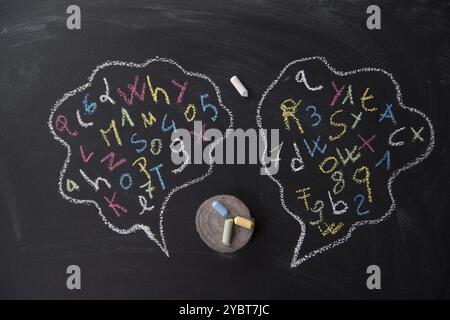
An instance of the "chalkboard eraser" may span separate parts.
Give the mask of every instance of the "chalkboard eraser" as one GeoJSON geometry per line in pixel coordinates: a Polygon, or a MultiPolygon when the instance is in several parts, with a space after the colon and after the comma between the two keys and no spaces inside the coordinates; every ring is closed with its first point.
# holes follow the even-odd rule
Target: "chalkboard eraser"
{"type": "Polygon", "coordinates": [[[234,77],[230,78],[230,81],[242,97],[248,97],[248,91],[242,83],[237,76],[232,76],[234,77]]]}
{"type": "Polygon", "coordinates": [[[228,213],[227,207],[226,209],[221,203],[217,201],[213,201],[211,205],[215,210],[217,212],[223,217],[226,217],[228,213]]]}
{"type": "Polygon", "coordinates": [[[239,226],[243,227],[250,230],[251,229],[254,227],[254,221],[250,219],[245,218],[238,216],[237,215],[234,219],[234,223],[239,226]]]}
{"type": "Polygon", "coordinates": [[[232,232],[234,221],[233,219],[227,219],[226,221],[225,219],[223,231],[222,241],[225,245],[229,245],[231,244],[232,232]]]}

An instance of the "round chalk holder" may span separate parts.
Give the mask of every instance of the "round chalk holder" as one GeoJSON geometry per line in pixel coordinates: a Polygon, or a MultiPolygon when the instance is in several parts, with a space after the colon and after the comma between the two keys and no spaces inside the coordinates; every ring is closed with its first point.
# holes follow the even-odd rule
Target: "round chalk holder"
{"type": "Polygon", "coordinates": [[[223,232],[225,220],[232,219],[237,216],[249,219],[252,219],[249,209],[242,201],[235,197],[230,195],[219,195],[210,198],[203,202],[198,209],[196,215],[196,229],[201,239],[212,249],[218,252],[225,253],[235,252],[245,246],[249,241],[255,228],[247,229],[234,224],[232,234],[230,245],[226,245],[222,241],[223,232]],[[217,201],[220,203],[229,211],[226,217],[224,217],[215,210],[212,205],[213,201],[217,201]]]}

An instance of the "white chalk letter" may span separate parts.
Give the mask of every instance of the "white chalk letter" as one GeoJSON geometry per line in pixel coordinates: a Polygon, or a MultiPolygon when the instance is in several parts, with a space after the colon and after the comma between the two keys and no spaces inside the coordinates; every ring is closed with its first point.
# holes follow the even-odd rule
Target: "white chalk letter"
{"type": "Polygon", "coordinates": [[[69,30],[80,30],[81,28],[81,10],[79,6],[75,5],[69,5],[71,6],[67,7],[66,13],[71,15],[67,18],[66,23],[66,25],[69,30]]]}
{"type": "Polygon", "coordinates": [[[366,272],[371,275],[367,278],[366,284],[368,289],[370,290],[377,289],[381,289],[381,271],[379,266],[377,265],[370,265],[369,267],[368,265],[366,272]]]}
{"type": "Polygon", "coordinates": [[[248,97],[248,91],[244,86],[237,76],[233,76],[230,80],[230,81],[242,97],[248,97]]]}
{"type": "Polygon", "coordinates": [[[306,78],[304,70],[300,70],[296,75],[295,78],[296,82],[304,84],[308,90],[313,91],[317,91],[323,89],[323,86],[321,85],[315,87],[311,87],[308,83],[306,78]]]}
{"type": "Polygon", "coordinates": [[[66,284],[66,285],[69,290],[73,290],[75,289],[80,290],[81,288],[81,270],[79,266],[75,265],[71,265],[67,267],[66,273],[70,275],[67,279],[66,284]]]}

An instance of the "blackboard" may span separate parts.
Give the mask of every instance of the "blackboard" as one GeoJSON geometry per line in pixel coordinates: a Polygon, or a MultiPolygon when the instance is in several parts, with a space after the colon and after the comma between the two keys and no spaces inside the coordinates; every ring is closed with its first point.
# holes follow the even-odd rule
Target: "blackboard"
{"type": "MultiPolygon", "coordinates": [[[[117,1],[77,1],[81,11],[81,30],[69,30],[66,25],[68,1],[0,1],[0,90],[1,94],[0,135],[0,298],[88,298],[261,299],[342,298],[449,298],[448,271],[449,256],[448,209],[448,92],[450,81],[448,3],[431,1],[403,2],[380,1],[382,30],[367,30],[367,1],[117,1]],[[217,165],[205,179],[173,193],[164,208],[164,236],[170,258],[143,230],[123,235],[106,226],[95,206],[75,204],[61,196],[58,184],[68,149],[51,133],[67,133],[62,125],[76,123],[75,112],[57,124],[58,113],[51,114],[62,100],[61,108],[85,107],[84,112],[93,111],[92,98],[106,92],[103,78],[110,79],[111,91],[121,87],[126,96],[135,79],[137,65],[150,67],[139,75],[135,100],[138,105],[140,85],[146,83],[145,75],[152,74],[153,89],[176,78],[180,85],[185,79],[192,85],[181,103],[195,103],[205,120],[214,118],[211,107],[202,114],[200,95],[209,94],[204,104],[214,105],[219,111],[217,127],[224,131],[232,121],[234,128],[257,128],[257,108],[267,102],[278,108],[290,85],[271,95],[267,88],[281,75],[280,81],[295,82],[295,73],[280,73],[289,63],[309,57],[319,57],[320,66],[302,66],[308,79],[323,80],[330,90],[330,79],[324,61],[338,71],[346,72],[368,67],[387,71],[400,86],[403,105],[422,111],[433,125],[434,147],[425,159],[396,178],[391,187],[397,203],[389,217],[377,224],[358,227],[345,243],[296,264],[293,255],[302,227],[283,208],[276,183],[260,173],[260,165],[217,165]],[[233,194],[248,206],[257,224],[252,240],[242,249],[232,254],[218,254],[202,242],[195,229],[195,212],[204,200],[218,194],[233,194]],[[81,267],[82,290],[68,290],[66,269],[70,264],[81,267]],[[369,265],[379,265],[382,276],[382,290],[368,290],[366,284],[369,265]],[[228,80],[237,74],[251,94],[247,98],[241,98],[228,80]],[[89,82],[94,70],[99,72],[88,91],[70,97],[65,95],[89,82]],[[133,64],[124,67],[117,62],[133,64]]],[[[356,83],[376,82],[385,100],[395,97],[395,87],[389,76],[356,74],[356,83]]],[[[392,166],[399,166],[425,152],[432,136],[428,130],[424,147],[418,147],[392,158],[392,166]]],[[[410,126],[427,127],[427,122],[407,115],[395,119],[405,125],[410,140],[410,126]]],[[[209,166],[200,165],[182,179],[174,178],[173,187],[202,175],[209,166]]],[[[262,124],[268,128],[284,126],[275,112],[270,110],[262,124]]],[[[383,216],[389,206],[387,197],[369,209],[377,217],[383,216]]],[[[95,141],[85,136],[85,161],[101,141],[98,134],[95,141]]],[[[367,140],[378,123],[376,118],[365,125],[361,135],[367,140]]],[[[304,171],[302,178],[322,187],[316,172],[304,171]]],[[[91,168],[87,175],[97,177],[107,169],[108,157],[102,167],[91,168]]],[[[109,128],[111,117],[97,113],[102,122],[96,130],[109,128]]],[[[123,229],[127,228],[112,211],[107,220],[123,229]]],[[[172,86],[170,108],[176,108],[178,90],[172,86]]],[[[290,196],[286,206],[301,208],[302,202],[290,196]]],[[[294,183],[294,175],[281,171],[288,183],[294,183]]],[[[136,151],[130,143],[122,155],[127,156],[136,151]]],[[[309,246],[319,248],[320,234],[309,246]]],[[[164,107],[164,97],[159,93],[158,107],[164,107]]],[[[119,107],[115,116],[119,124],[122,114],[119,107]]],[[[148,221],[158,230],[158,212],[155,221],[148,221]]],[[[140,113],[130,114],[135,123],[140,113]]],[[[386,182],[387,175],[373,180],[386,182]]],[[[108,154],[94,154],[99,160],[108,154]]],[[[148,92],[146,103],[154,97],[148,92]]],[[[174,111],[182,120],[183,112],[174,111]]],[[[154,117],[164,118],[164,111],[154,117]]],[[[78,145],[72,153],[79,155],[78,145]]],[[[387,126],[391,119],[381,122],[387,126]]]]}

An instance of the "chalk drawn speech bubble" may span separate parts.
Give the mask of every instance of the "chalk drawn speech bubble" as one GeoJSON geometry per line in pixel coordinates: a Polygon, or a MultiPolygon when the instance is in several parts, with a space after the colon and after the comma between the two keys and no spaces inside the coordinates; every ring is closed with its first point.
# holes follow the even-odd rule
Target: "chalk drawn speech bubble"
{"type": "Polygon", "coordinates": [[[278,172],[273,174],[266,169],[267,176],[278,186],[282,208],[300,224],[301,231],[292,256],[291,267],[297,267],[307,260],[347,241],[355,229],[366,224],[373,225],[384,221],[396,208],[392,185],[397,176],[421,162],[429,155],[434,146],[434,131],[431,121],[424,113],[403,103],[399,84],[390,73],[378,68],[366,68],[345,72],[339,71],[332,67],[324,57],[315,56],[293,61],[286,65],[266,90],[258,103],[256,119],[259,129],[280,128],[280,146],[273,148],[268,145],[267,137],[263,136],[264,150],[276,153],[278,172]]]}
{"type": "Polygon", "coordinates": [[[141,230],[169,257],[169,253],[164,235],[164,214],[169,200],[175,192],[202,181],[213,172],[212,151],[224,139],[218,139],[208,144],[209,163],[194,166],[188,161],[176,166],[171,160],[171,152],[183,153],[181,141],[171,142],[171,134],[175,129],[190,129],[196,143],[203,143],[202,130],[212,127],[224,130],[233,128],[233,116],[230,110],[223,105],[219,89],[213,81],[204,74],[187,71],[174,61],[166,58],[156,57],[140,64],[130,62],[108,61],[96,67],[85,84],[63,95],[52,108],[48,123],[50,131],[54,138],[66,148],[67,156],[60,171],[58,189],[63,198],[75,204],[95,206],[103,222],[112,230],[120,234],[128,234],[141,230]],[[199,132],[195,131],[193,123],[198,120],[205,126],[199,132]]]}

